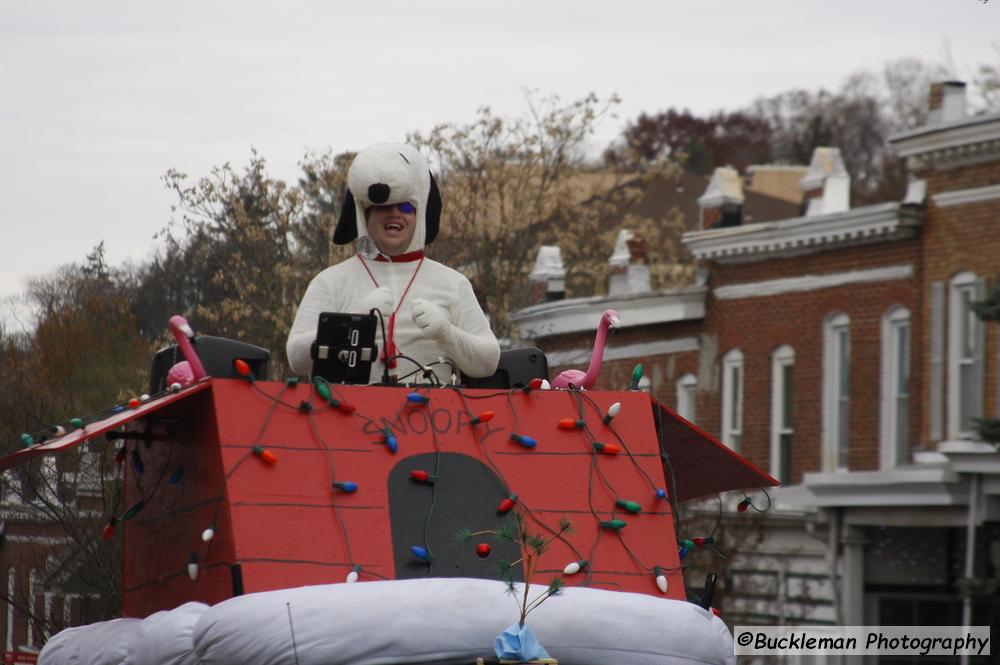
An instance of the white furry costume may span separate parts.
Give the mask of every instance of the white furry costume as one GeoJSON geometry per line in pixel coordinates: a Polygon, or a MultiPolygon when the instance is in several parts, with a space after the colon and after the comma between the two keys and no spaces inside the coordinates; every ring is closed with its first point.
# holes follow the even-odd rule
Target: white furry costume
{"type": "MultiPolygon", "coordinates": [[[[358,153],[348,172],[348,188],[333,242],[343,245],[357,237],[357,255],[319,273],[310,283],[299,306],[285,349],[293,373],[311,374],[310,348],[315,336],[320,312],[366,313],[375,306],[387,316],[397,307],[393,337],[398,352],[426,365],[443,359],[471,377],[484,377],[495,373],[499,358],[499,345],[465,275],[423,256],[421,250],[435,238],[442,204],[426,160],[411,146],[400,144],[378,144],[358,153]],[[367,233],[365,210],[372,205],[394,204],[408,202],[416,207],[416,224],[413,238],[405,255],[386,260],[367,233]]],[[[440,383],[450,383],[453,370],[445,363],[432,367],[440,383]]],[[[400,378],[419,368],[401,357],[392,373],[400,378]]],[[[373,363],[369,382],[378,383],[385,367],[380,359],[373,363]]],[[[419,372],[406,382],[425,382],[419,372]]]]}

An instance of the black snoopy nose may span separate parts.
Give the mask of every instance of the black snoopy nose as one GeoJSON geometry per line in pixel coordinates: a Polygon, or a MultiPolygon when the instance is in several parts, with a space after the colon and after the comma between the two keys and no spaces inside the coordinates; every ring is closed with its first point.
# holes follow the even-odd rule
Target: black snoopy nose
{"type": "Polygon", "coordinates": [[[381,204],[388,200],[391,192],[391,189],[389,185],[382,183],[377,183],[369,186],[368,191],[368,199],[374,204],[381,204]]]}

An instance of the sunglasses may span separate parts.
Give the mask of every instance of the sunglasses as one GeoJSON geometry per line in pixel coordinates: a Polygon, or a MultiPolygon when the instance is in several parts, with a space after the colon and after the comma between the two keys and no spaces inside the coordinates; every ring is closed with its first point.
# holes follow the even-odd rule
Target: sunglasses
{"type": "Polygon", "coordinates": [[[399,212],[403,214],[414,214],[416,211],[416,207],[412,204],[408,202],[402,202],[397,204],[381,205],[374,205],[373,208],[388,209],[394,207],[398,208],[399,212]]]}

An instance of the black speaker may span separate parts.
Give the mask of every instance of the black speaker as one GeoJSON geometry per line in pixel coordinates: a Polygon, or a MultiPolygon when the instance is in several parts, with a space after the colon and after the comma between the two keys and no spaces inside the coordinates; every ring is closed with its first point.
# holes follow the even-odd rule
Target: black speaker
{"type": "Polygon", "coordinates": [[[371,367],[378,354],[378,349],[375,342],[376,330],[376,317],[372,315],[323,312],[319,317],[315,344],[312,349],[313,364],[311,373],[313,377],[321,377],[330,383],[365,384],[370,382],[371,367]]]}
{"type": "MultiPolygon", "coordinates": [[[[230,339],[205,335],[194,337],[192,344],[209,376],[220,378],[240,378],[234,367],[234,360],[241,359],[247,363],[256,378],[266,379],[269,356],[268,350],[246,343],[230,339]]],[[[166,389],[166,377],[169,370],[175,363],[186,360],[176,344],[162,348],[154,354],[150,374],[150,393],[154,394],[166,389]]]]}
{"type": "Polygon", "coordinates": [[[483,378],[473,378],[462,374],[462,384],[467,387],[472,388],[507,389],[524,387],[534,378],[548,379],[547,358],[539,348],[529,347],[519,349],[507,350],[501,352],[497,370],[492,376],[483,378]]]}

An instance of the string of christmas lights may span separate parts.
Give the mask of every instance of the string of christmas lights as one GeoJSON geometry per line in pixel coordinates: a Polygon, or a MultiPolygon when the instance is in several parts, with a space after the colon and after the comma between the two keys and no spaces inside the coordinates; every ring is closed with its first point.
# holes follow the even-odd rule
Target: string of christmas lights
{"type": "MultiPolygon", "coordinates": [[[[569,547],[573,552],[577,559],[565,567],[563,572],[570,575],[574,574],[584,568],[588,571],[583,583],[589,583],[590,569],[581,555],[579,550],[572,542],[565,538],[563,531],[555,529],[537,516],[527,503],[520,499],[516,493],[511,492],[511,485],[503,472],[495,463],[478,430],[473,429],[473,437],[484,459],[493,472],[502,493],[508,495],[501,501],[497,511],[499,516],[505,514],[516,505],[540,527],[547,531],[569,547]]],[[[519,389],[513,389],[500,393],[490,393],[488,397],[494,397],[505,394],[510,405],[514,423],[516,423],[517,411],[513,401],[513,396],[519,389]]],[[[468,400],[486,397],[470,395],[463,391],[456,389],[467,415],[471,416],[468,400]]],[[[534,381],[525,389],[520,389],[526,396],[533,389],[540,388],[540,381],[536,385],[534,381]]]]}
{"type": "MultiPolygon", "coordinates": [[[[591,464],[588,482],[588,508],[599,525],[588,558],[581,556],[580,551],[568,538],[558,537],[573,551],[575,558],[560,571],[569,576],[586,569],[584,586],[592,582],[593,556],[604,531],[613,531],[624,550],[640,569],[654,573],[656,584],[664,592],[660,578],[683,567],[667,568],[645,565],[629,546],[622,534],[627,522],[619,517],[643,514],[642,505],[630,498],[621,497],[601,467],[620,450],[625,452],[631,463],[654,491],[656,497],[668,500],[681,547],[690,551],[695,547],[714,549],[716,525],[708,536],[682,539],[684,517],[672,493],[660,489],[636,458],[614,426],[614,420],[622,406],[616,402],[603,411],[591,396],[572,389],[567,391],[575,406],[576,418],[571,418],[566,429],[580,430],[588,444],[591,464]],[[587,404],[595,412],[605,428],[611,432],[615,442],[600,442],[587,422],[587,404]],[[599,509],[594,503],[594,482],[601,482],[616,499],[611,509],[599,509]]],[[[348,581],[356,581],[363,567],[355,562],[350,550],[349,533],[336,501],[339,492],[351,493],[359,490],[356,483],[337,477],[334,452],[323,438],[315,419],[330,411],[352,416],[385,432],[383,442],[389,447],[389,437],[396,438],[389,427],[379,427],[375,419],[357,411],[335,387],[323,381],[310,384],[310,396],[296,405],[283,400],[286,390],[297,387],[298,379],[289,379],[276,395],[267,394],[248,370],[244,376],[257,393],[271,402],[256,438],[249,450],[225,471],[225,480],[229,479],[249,457],[256,456],[264,463],[277,463],[277,457],[260,443],[276,409],[283,407],[306,415],[313,438],[327,459],[330,472],[331,504],[338,522],[351,569],[347,577],[348,581]]],[[[489,421],[472,411],[468,400],[505,396],[510,409],[511,432],[534,442],[535,438],[517,432],[519,410],[515,400],[518,393],[529,399],[531,391],[542,389],[542,382],[536,385],[484,394],[470,395],[452,386],[460,396],[481,456],[491,470],[505,498],[497,512],[500,517],[516,505],[531,519],[552,535],[558,532],[544,522],[517,494],[493,459],[476,425],[489,421]]],[[[133,519],[154,497],[169,469],[169,484],[185,487],[183,467],[174,467],[172,450],[168,462],[161,467],[149,493],[140,491],[140,499],[117,519],[133,519]]],[[[432,565],[433,555],[427,536],[435,505],[441,452],[437,429],[432,424],[430,428],[435,458],[434,472],[428,474],[432,490],[432,502],[424,525],[424,544],[414,546],[414,555],[421,547],[432,565]]],[[[188,572],[194,580],[198,570],[210,558],[214,531],[222,504],[223,491],[218,497],[211,525],[201,530],[200,539],[208,550],[202,557],[191,551],[188,572]]],[[[137,444],[132,446],[131,456],[127,442],[123,446],[125,457],[131,459],[134,471],[133,478],[141,490],[140,477],[148,477],[148,469],[137,444]]],[[[405,394],[396,419],[406,410],[424,407],[431,399],[425,386],[423,392],[415,390],[405,394]]],[[[745,493],[740,513],[748,509],[763,512],[770,508],[770,497],[765,492],[768,502],[767,508],[758,508],[745,493]]],[[[170,388],[152,397],[133,398],[131,407],[176,391],[170,388]]],[[[90,420],[76,419],[67,422],[71,427],[101,420],[99,416],[90,420]]],[[[668,469],[672,488],[677,486],[668,459],[664,454],[664,466],[668,469]]],[[[117,405],[105,413],[120,413],[125,407],[117,405]]],[[[50,427],[51,433],[58,433],[61,426],[50,427]]]]}
{"type": "MultiPolygon", "coordinates": [[[[351,583],[357,582],[363,569],[362,565],[356,562],[351,548],[349,533],[337,502],[338,491],[353,493],[357,491],[358,487],[353,481],[345,480],[338,480],[333,453],[319,431],[315,420],[317,416],[315,410],[306,414],[310,430],[315,440],[321,447],[328,462],[328,467],[330,471],[329,481],[331,489],[330,504],[342,536],[348,562],[351,568],[345,579],[346,582],[351,583]]],[[[323,391],[320,387],[326,385],[325,381],[321,379],[313,384],[318,395],[329,403],[332,398],[329,390],[323,391]]],[[[346,401],[340,400],[340,404],[346,404],[346,401]]],[[[341,412],[346,412],[341,408],[341,412]]]]}

